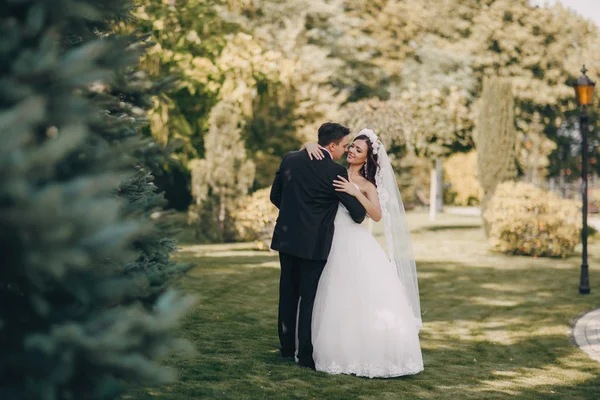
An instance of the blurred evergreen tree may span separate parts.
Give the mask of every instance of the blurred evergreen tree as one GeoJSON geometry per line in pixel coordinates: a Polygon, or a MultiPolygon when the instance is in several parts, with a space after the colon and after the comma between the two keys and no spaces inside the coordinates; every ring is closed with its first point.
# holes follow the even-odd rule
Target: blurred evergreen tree
{"type": "MultiPolygon", "coordinates": [[[[145,113],[153,106],[152,99],[171,87],[172,80],[168,78],[153,83],[146,72],[142,70],[136,65],[117,70],[116,78],[111,84],[98,91],[90,91],[90,97],[106,106],[108,119],[112,122],[106,130],[99,130],[100,134],[109,140],[112,146],[130,149],[135,173],[120,183],[117,191],[118,195],[126,199],[125,213],[133,218],[144,221],[152,228],[135,240],[134,247],[137,253],[136,261],[128,264],[127,273],[134,278],[144,290],[138,297],[150,305],[191,266],[179,264],[169,258],[176,249],[176,241],[172,238],[177,231],[165,218],[167,203],[163,193],[154,183],[153,171],[161,171],[161,165],[170,162],[170,154],[180,143],[174,142],[167,147],[157,144],[152,138],[141,134],[141,128],[149,124],[145,113]]],[[[132,34],[126,36],[129,52],[139,55],[149,44],[143,42],[144,38],[132,34]]]]}
{"type": "Polygon", "coordinates": [[[2,0],[0,23],[0,293],[0,399],[114,399],[130,384],[152,385],[168,381],[173,375],[157,363],[165,354],[184,345],[171,333],[190,299],[165,292],[165,282],[183,270],[168,259],[174,246],[162,224],[154,224],[151,215],[165,202],[152,183],[149,167],[164,151],[139,135],[149,97],[168,82],[152,84],[135,66],[145,47],[135,35],[114,35],[114,24],[127,17],[132,4],[123,0],[99,0],[14,2],[2,0]],[[152,308],[142,306],[136,300],[151,302],[152,308]]]}

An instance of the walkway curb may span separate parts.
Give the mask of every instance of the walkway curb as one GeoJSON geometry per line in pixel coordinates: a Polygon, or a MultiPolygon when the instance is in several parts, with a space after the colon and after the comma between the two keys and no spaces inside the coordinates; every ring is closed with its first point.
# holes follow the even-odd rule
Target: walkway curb
{"type": "Polygon", "coordinates": [[[576,345],[594,360],[600,362],[600,309],[596,309],[583,315],[576,323],[572,333],[575,340],[576,345]]]}

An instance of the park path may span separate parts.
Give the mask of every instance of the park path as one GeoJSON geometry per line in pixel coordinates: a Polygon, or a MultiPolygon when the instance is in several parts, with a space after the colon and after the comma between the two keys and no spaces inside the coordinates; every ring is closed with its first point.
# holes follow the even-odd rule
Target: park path
{"type": "MultiPolygon", "coordinates": [[[[480,216],[480,211],[479,207],[456,207],[446,206],[444,208],[444,212],[450,214],[455,215],[476,216],[480,216]]],[[[600,231],[600,216],[597,214],[588,215],[588,224],[592,227],[598,231],[600,231]]]]}
{"type": "Polygon", "coordinates": [[[600,362],[600,308],[587,313],[578,320],[573,330],[573,336],[578,347],[596,361],[600,362]]]}

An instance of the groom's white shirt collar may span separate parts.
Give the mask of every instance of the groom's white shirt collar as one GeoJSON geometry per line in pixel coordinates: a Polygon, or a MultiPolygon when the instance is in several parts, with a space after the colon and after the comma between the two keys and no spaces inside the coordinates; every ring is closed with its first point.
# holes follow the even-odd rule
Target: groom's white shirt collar
{"type": "Polygon", "coordinates": [[[333,157],[329,150],[321,146],[319,146],[321,150],[322,150],[328,153],[332,160],[333,160],[333,157]]]}

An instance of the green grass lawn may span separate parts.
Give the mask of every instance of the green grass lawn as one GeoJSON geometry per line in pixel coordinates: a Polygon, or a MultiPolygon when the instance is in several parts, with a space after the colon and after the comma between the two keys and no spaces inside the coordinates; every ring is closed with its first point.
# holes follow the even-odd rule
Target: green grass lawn
{"type": "MultiPolygon", "coordinates": [[[[600,243],[593,242],[590,249],[592,295],[578,295],[579,254],[567,259],[535,259],[490,253],[480,230],[478,218],[443,216],[435,223],[430,223],[423,214],[411,214],[410,219],[417,258],[424,326],[420,336],[426,370],[416,376],[382,380],[320,373],[298,367],[293,362],[279,358],[277,332],[278,257],[275,253],[254,251],[250,245],[184,246],[178,258],[198,265],[185,279],[185,288],[197,297],[197,304],[184,323],[185,336],[197,347],[197,354],[186,359],[174,358],[169,362],[179,374],[179,380],[170,386],[132,393],[126,399],[175,399],[180,400],[208,398],[243,399],[483,399],[509,398],[530,399],[600,399],[600,365],[570,343],[570,327],[580,314],[600,306],[600,243]]],[[[381,238],[380,226],[374,232],[381,238]]]]}

